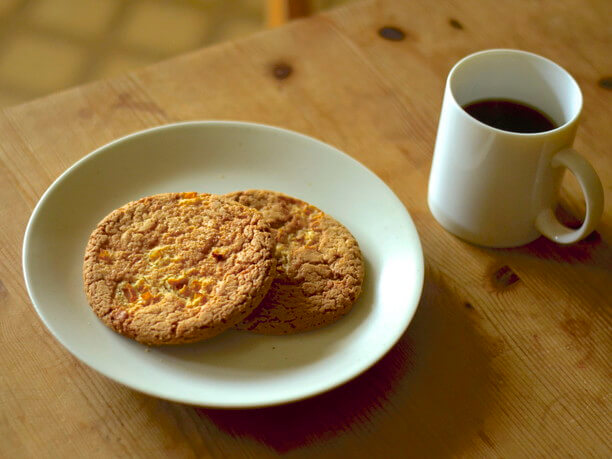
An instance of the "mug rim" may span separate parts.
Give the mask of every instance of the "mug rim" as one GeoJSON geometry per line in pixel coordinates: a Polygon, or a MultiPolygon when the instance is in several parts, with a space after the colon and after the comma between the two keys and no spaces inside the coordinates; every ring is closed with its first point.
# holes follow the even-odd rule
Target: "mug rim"
{"type": "Polygon", "coordinates": [[[453,104],[467,117],[479,125],[487,128],[497,133],[513,136],[520,136],[533,137],[549,135],[563,130],[576,123],[581,114],[583,106],[583,96],[580,87],[573,76],[564,68],[550,59],[532,52],[517,49],[503,48],[495,48],[478,51],[465,56],[455,63],[448,75],[446,85],[450,93],[453,104]],[[578,95],[578,106],[574,115],[564,123],[553,129],[545,131],[528,133],[503,130],[486,124],[470,115],[458,102],[452,87],[452,80],[456,72],[470,60],[485,54],[511,54],[527,56],[531,58],[545,62],[566,75],[574,86],[578,95]]]}

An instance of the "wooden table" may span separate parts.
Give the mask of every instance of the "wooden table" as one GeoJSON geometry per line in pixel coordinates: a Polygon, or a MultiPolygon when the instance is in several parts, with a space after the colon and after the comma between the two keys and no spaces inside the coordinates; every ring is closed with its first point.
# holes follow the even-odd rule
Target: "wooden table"
{"type": "MultiPolygon", "coordinates": [[[[3,111],[0,123],[0,457],[253,457],[289,453],[298,457],[432,457],[457,455],[487,457],[611,456],[610,378],[612,283],[612,137],[609,130],[612,117],[611,1],[526,2],[390,0],[360,3],[249,38],[192,53],[115,80],[98,82],[3,111]],[[373,369],[342,387],[315,398],[285,406],[255,410],[229,411],[189,407],[152,398],[114,383],[78,362],[47,332],[31,306],[21,274],[21,243],[27,219],[41,194],[62,171],[96,147],[124,134],[163,123],[195,119],[238,119],[273,124],[310,134],[339,147],[369,167],[390,185],[409,210],[421,235],[426,263],[424,294],[414,321],[396,346],[373,369]],[[591,161],[603,180],[607,204],[599,229],[583,242],[565,248],[541,239],[525,247],[505,250],[483,249],[464,243],[442,230],[426,208],[427,181],[445,77],[454,62],[468,53],[492,47],[512,47],[536,52],[555,60],[574,75],[584,92],[584,114],[575,147],[591,161]]],[[[574,224],[585,209],[576,181],[567,179],[562,196],[564,218],[574,224]]]]}

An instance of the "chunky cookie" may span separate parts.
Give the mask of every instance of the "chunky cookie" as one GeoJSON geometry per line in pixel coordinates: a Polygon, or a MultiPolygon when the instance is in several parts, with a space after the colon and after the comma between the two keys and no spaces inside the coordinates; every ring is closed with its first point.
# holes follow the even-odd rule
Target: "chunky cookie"
{"type": "Polygon", "coordinates": [[[227,197],[261,212],[266,222],[271,226],[276,242],[275,254],[277,259],[276,276],[268,293],[254,313],[234,327],[264,334],[290,334],[313,329],[333,322],[348,312],[359,295],[364,275],[364,266],[358,243],[347,229],[333,218],[308,203],[273,191],[251,190],[228,194],[227,197]]]}
{"type": "Polygon", "coordinates": [[[101,221],[90,237],[85,254],[83,272],[85,291],[91,307],[103,322],[118,333],[149,345],[175,344],[193,342],[214,336],[244,319],[258,305],[270,286],[276,264],[274,254],[275,242],[268,225],[259,212],[218,196],[193,193],[160,194],[129,203],[111,213],[101,221]]]}

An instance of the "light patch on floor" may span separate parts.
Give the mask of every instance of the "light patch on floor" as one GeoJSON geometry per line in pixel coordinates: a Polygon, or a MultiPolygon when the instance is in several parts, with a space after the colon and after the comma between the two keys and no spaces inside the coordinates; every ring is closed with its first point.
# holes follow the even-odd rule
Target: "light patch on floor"
{"type": "MultiPolygon", "coordinates": [[[[265,27],[265,0],[0,0],[0,107],[18,104],[60,90],[102,78],[115,76],[181,53],[219,42],[247,36],[265,27]]],[[[344,4],[354,0],[310,0],[313,12],[344,4]]]]}

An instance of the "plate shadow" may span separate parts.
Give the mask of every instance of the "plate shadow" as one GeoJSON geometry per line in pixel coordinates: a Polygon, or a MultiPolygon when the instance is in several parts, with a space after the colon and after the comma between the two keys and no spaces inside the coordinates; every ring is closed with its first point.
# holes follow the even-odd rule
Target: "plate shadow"
{"type": "Polygon", "coordinates": [[[359,377],[336,389],[313,398],[282,406],[250,410],[227,410],[194,408],[204,423],[211,423],[230,436],[251,438],[282,454],[313,444],[326,442],[326,451],[333,455],[335,446],[339,455],[343,450],[342,441],[350,441],[353,448],[361,441],[364,454],[381,454],[393,456],[410,457],[405,445],[413,445],[414,458],[426,451],[429,458],[457,454],[474,441],[493,442],[483,428],[483,419],[489,415],[496,378],[491,364],[496,348],[476,327],[478,308],[460,299],[442,277],[427,269],[423,295],[417,312],[408,330],[391,350],[375,365],[359,377]],[[369,441],[370,436],[385,431],[385,442],[369,441]],[[357,429],[360,433],[359,442],[354,435],[342,436],[357,429]]]}

